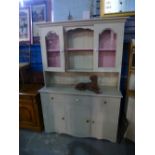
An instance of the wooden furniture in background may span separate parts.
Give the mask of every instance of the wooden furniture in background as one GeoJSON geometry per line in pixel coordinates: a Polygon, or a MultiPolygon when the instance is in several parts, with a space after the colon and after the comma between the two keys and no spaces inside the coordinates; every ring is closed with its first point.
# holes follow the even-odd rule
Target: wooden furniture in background
{"type": "Polygon", "coordinates": [[[39,95],[38,90],[43,86],[39,84],[24,84],[24,85],[20,91],[19,94],[19,127],[22,128],[31,129],[37,131],[42,131],[43,129],[42,113],[40,99],[40,93],[39,95]]]}
{"type": "Polygon", "coordinates": [[[126,103],[127,107],[126,112],[126,117],[128,121],[129,124],[127,130],[125,134],[125,137],[133,141],[135,141],[135,41],[136,40],[132,39],[129,47],[129,56],[128,73],[127,88],[126,103]]]}

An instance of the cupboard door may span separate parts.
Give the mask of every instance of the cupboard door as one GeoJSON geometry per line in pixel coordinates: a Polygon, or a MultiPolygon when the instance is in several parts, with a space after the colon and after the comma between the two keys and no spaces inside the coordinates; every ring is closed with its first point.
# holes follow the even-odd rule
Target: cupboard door
{"type": "Polygon", "coordinates": [[[53,132],[55,131],[54,122],[53,106],[53,97],[52,99],[48,93],[40,93],[41,97],[41,99],[42,109],[44,122],[45,132],[53,132]]]}
{"type": "Polygon", "coordinates": [[[92,137],[102,138],[105,139],[110,140],[115,142],[117,137],[118,120],[119,116],[120,99],[118,98],[109,98],[97,97],[99,98],[94,98],[94,103],[96,104],[93,104],[92,118],[91,127],[92,137]]]}
{"type": "Polygon", "coordinates": [[[106,72],[118,71],[121,67],[121,62],[123,46],[123,42],[124,24],[122,23],[107,23],[103,24],[95,24],[94,27],[95,30],[94,35],[94,69],[97,71],[108,71],[106,72]]]}
{"type": "Polygon", "coordinates": [[[55,26],[57,27],[53,27],[41,28],[40,34],[41,38],[41,45],[43,66],[45,71],[64,71],[64,42],[63,27],[61,26],[55,26]]]}
{"type": "Polygon", "coordinates": [[[20,101],[19,108],[19,117],[20,127],[26,127],[26,128],[35,126],[36,124],[36,119],[34,109],[33,103],[31,101],[30,103],[27,101],[28,102],[20,101]]]}
{"type": "Polygon", "coordinates": [[[87,100],[88,97],[84,97],[76,96],[78,97],[74,97],[74,102],[70,103],[69,108],[68,118],[69,120],[69,130],[71,131],[69,131],[71,135],[83,137],[88,137],[90,136],[91,128],[90,124],[91,120],[90,121],[91,115],[91,104],[90,100],[87,100]]]}
{"type": "Polygon", "coordinates": [[[60,102],[54,101],[53,105],[54,111],[54,120],[55,128],[56,132],[61,133],[67,133],[67,121],[65,107],[66,106],[64,102],[60,102]]]}

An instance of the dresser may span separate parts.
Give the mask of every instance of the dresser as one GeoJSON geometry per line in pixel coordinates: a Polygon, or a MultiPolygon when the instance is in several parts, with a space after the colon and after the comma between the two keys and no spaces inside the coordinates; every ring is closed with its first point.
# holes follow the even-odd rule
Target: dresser
{"type": "Polygon", "coordinates": [[[108,18],[86,20],[59,22],[38,24],[41,43],[42,60],[43,64],[44,82],[45,83],[44,88],[40,89],[41,101],[45,128],[45,132],[49,133],[52,132],[63,133],[79,137],[93,137],[101,139],[106,139],[115,142],[117,141],[117,135],[120,107],[120,102],[122,95],[119,89],[120,87],[120,82],[122,59],[123,44],[125,17],[106,17],[108,18]],[[90,77],[94,75],[97,76],[97,80],[100,90],[99,94],[89,90],[81,91],[74,88],[79,82],[90,82],[90,77]]]}

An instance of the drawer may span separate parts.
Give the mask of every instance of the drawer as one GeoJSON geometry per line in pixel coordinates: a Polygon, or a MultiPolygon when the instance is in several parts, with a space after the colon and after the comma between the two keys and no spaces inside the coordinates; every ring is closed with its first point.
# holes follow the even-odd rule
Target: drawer
{"type": "Polygon", "coordinates": [[[59,102],[63,103],[61,102],[68,103],[91,103],[92,102],[92,98],[94,98],[90,96],[76,95],[71,95],[57,94],[50,94],[49,96],[51,101],[55,103],[61,103],[59,102]]]}
{"type": "Polygon", "coordinates": [[[60,94],[49,94],[49,98],[51,102],[56,103],[70,103],[77,104],[75,103],[91,104],[91,103],[96,104],[101,103],[106,104],[110,103],[108,104],[116,104],[118,103],[119,105],[120,101],[120,98],[112,97],[107,97],[93,96],[77,95],[60,94]]]}

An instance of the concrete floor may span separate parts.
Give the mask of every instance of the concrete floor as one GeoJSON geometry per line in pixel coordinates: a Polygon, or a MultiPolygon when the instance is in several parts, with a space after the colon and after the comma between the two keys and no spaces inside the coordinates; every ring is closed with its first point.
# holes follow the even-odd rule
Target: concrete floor
{"type": "Polygon", "coordinates": [[[89,138],[79,138],[66,135],[53,133],[49,134],[42,132],[43,133],[34,132],[27,130],[20,129],[19,134],[19,155],[135,155],[135,144],[127,140],[122,140],[124,141],[119,144],[117,143],[113,143],[106,140],[100,140],[89,138]]]}

